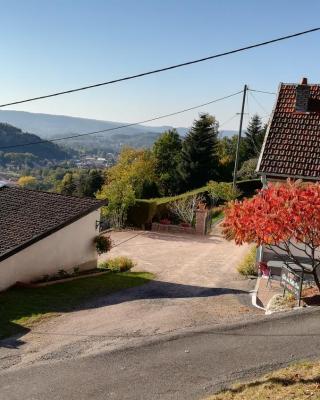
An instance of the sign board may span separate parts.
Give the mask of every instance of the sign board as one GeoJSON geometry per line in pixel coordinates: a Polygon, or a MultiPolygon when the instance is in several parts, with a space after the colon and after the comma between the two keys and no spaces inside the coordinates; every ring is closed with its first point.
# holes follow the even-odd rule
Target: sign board
{"type": "Polygon", "coordinates": [[[284,289],[285,290],[293,294],[296,298],[296,299],[300,301],[302,288],[303,277],[293,271],[289,268],[287,266],[283,265],[281,272],[281,285],[284,289]]]}

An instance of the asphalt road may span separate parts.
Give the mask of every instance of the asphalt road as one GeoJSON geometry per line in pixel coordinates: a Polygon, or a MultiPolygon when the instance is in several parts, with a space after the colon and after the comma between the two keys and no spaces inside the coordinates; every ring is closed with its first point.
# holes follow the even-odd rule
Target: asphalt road
{"type": "Polygon", "coordinates": [[[263,320],[230,326],[222,326],[202,331],[185,333],[135,347],[92,355],[72,360],[38,364],[5,372],[0,375],[0,400],[42,399],[51,400],[114,399],[129,400],[156,399],[201,399],[236,380],[253,376],[296,360],[320,356],[320,312],[313,310],[305,310],[283,316],[271,316],[263,320]]]}

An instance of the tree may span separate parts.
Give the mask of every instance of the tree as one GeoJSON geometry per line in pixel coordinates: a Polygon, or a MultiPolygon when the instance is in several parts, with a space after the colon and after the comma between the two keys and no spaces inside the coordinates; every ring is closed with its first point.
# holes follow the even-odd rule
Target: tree
{"type": "Polygon", "coordinates": [[[180,183],[181,179],[178,170],[181,155],[182,143],[181,139],[177,131],[173,129],[164,132],[153,145],[153,153],[155,157],[156,163],[155,171],[159,179],[160,192],[164,195],[173,195],[179,193],[180,183]]]}
{"type": "Polygon", "coordinates": [[[191,129],[183,142],[180,166],[179,170],[184,183],[184,189],[187,190],[199,187],[205,184],[211,179],[215,178],[217,175],[218,160],[217,155],[217,142],[218,124],[214,117],[208,114],[201,114],[198,120],[195,120],[191,129]]]}
{"type": "Polygon", "coordinates": [[[260,153],[262,146],[266,130],[266,125],[262,126],[262,121],[259,115],[255,114],[251,119],[248,125],[246,132],[247,155],[247,159],[258,157],[260,153]]]}
{"type": "Polygon", "coordinates": [[[279,250],[283,251],[289,259],[301,268],[305,272],[309,271],[298,256],[293,253],[292,249],[300,249],[309,260],[310,270],[320,291],[320,285],[317,273],[320,263],[320,184],[305,184],[300,181],[295,182],[289,181],[284,184],[269,185],[267,189],[261,190],[257,195],[250,199],[246,199],[241,202],[231,202],[225,211],[224,234],[229,239],[234,239],[237,244],[252,243],[265,246],[281,257],[279,250]]]}
{"type": "MultiPolygon", "coordinates": [[[[236,134],[231,137],[224,137],[218,141],[217,149],[218,161],[218,166],[219,178],[226,181],[231,181],[233,176],[234,167],[236,151],[237,143],[238,138],[236,134]]],[[[240,143],[239,150],[239,166],[241,166],[244,161],[247,160],[247,146],[246,142],[242,139],[240,143]]]]}
{"type": "Polygon", "coordinates": [[[97,193],[101,188],[104,182],[104,179],[103,172],[95,169],[87,171],[82,171],[79,175],[77,187],[77,192],[78,196],[83,197],[94,197],[95,193],[97,193]]]}
{"type": "Polygon", "coordinates": [[[18,180],[17,182],[19,186],[25,188],[34,189],[36,188],[37,180],[35,177],[31,176],[21,176],[18,180]]]}
{"type": "Polygon", "coordinates": [[[213,203],[217,203],[219,200],[228,201],[234,200],[238,197],[239,197],[241,193],[237,188],[233,188],[232,183],[210,181],[207,186],[207,190],[211,199],[213,203]]]}
{"type": "Polygon", "coordinates": [[[257,175],[255,171],[257,166],[258,159],[257,158],[254,158],[244,161],[237,175],[238,178],[243,180],[246,179],[252,179],[256,177],[257,175]]]}
{"type": "Polygon", "coordinates": [[[130,185],[126,179],[114,179],[107,184],[103,186],[101,191],[97,193],[96,197],[99,199],[107,199],[108,203],[107,207],[104,207],[103,212],[106,217],[109,218],[111,225],[116,228],[122,228],[125,224],[127,217],[127,212],[129,207],[134,204],[135,200],[134,190],[131,184],[130,185]]]}
{"type": "Polygon", "coordinates": [[[75,194],[77,188],[77,184],[74,176],[72,172],[67,172],[64,176],[62,180],[58,185],[58,191],[62,194],[71,196],[75,194]]]}
{"type": "Polygon", "coordinates": [[[140,149],[136,149],[125,147],[121,152],[118,159],[117,164],[109,169],[106,176],[107,182],[119,179],[127,181],[132,187],[135,193],[135,198],[146,198],[155,197],[158,195],[157,180],[155,169],[156,162],[153,154],[150,150],[140,149]]]}

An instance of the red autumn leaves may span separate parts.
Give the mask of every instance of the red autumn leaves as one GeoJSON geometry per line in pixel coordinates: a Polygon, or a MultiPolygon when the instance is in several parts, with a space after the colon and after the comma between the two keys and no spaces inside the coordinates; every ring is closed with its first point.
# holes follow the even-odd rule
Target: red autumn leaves
{"type": "Polygon", "coordinates": [[[268,188],[260,191],[257,195],[250,199],[245,199],[241,202],[237,201],[229,203],[225,211],[225,220],[223,224],[224,233],[227,238],[235,240],[237,244],[247,243],[266,244],[278,244],[285,241],[295,241],[308,244],[311,248],[316,249],[320,244],[320,184],[303,183],[299,181],[296,182],[288,181],[286,183],[280,184],[269,184],[268,188]]]}

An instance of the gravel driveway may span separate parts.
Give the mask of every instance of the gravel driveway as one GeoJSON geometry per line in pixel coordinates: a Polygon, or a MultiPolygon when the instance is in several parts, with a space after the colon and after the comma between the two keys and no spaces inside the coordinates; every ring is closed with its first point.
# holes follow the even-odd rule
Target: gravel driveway
{"type": "Polygon", "coordinates": [[[206,326],[237,321],[256,317],[260,312],[250,306],[248,291],[253,288],[249,281],[241,279],[235,271],[235,266],[248,250],[246,246],[239,247],[223,239],[218,232],[208,237],[185,236],[141,231],[112,232],[114,247],[107,256],[125,255],[131,257],[136,263],[136,270],[145,270],[156,274],[156,280],[145,285],[125,290],[87,304],[80,310],[65,314],[41,324],[20,339],[21,343],[15,348],[10,348],[12,341],[7,341],[0,345],[0,368],[12,368],[36,362],[70,359],[80,356],[111,350],[143,341],[151,340],[160,335],[165,335],[185,329],[200,328],[206,326]]]}

